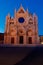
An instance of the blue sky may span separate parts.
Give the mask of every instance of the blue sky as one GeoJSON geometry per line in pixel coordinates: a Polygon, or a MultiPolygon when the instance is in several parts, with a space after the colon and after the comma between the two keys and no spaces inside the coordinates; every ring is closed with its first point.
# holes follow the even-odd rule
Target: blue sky
{"type": "Polygon", "coordinates": [[[38,17],[38,31],[39,35],[43,35],[43,0],[0,0],[0,32],[4,32],[5,31],[5,27],[6,17],[8,14],[9,12],[12,18],[13,15],[14,17],[14,11],[15,7],[17,11],[18,10],[20,6],[21,3],[25,10],[28,8],[28,11],[33,14],[33,13],[37,13],[36,14],[38,17]]]}

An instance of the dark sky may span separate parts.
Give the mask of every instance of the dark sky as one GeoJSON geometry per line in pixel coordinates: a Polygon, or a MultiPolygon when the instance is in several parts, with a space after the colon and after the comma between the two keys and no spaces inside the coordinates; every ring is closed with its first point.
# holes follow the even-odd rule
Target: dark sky
{"type": "Polygon", "coordinates": [[[37,13],[36,14],[38,17],[38,29],[39,35],[43,35],[43,0],[0,0],[0,32],[4,32],[5,31],[5,27],[6,17],[8,14],[9,12],[12,18],[13,15],[14,17],[14,13],[15,7],[17,11],[18,10],[20,6],[21,3],[25,10],[28,8],[28,11],[33,14],[33,13],[37,13]]]}

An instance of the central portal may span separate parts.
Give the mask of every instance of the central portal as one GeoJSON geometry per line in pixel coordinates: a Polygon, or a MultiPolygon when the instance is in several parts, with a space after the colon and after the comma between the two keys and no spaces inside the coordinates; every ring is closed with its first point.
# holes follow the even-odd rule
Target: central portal
{"type": "Polygon", "coordinates": [[[22,44],[23,44],[23,36],[20,36],[19,39],[19,43],[22,44]]]}

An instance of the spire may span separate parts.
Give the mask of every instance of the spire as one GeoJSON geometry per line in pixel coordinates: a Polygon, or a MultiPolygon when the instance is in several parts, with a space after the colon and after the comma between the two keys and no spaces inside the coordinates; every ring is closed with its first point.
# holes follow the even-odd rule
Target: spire
{"type": "Polygon", "coordinates": [[[37,16],[36,13],[33,13],[34,16],[37,16]]]}
{"type": "Polygon", "coordinates": [[[27,7],[27,11],[28,13],[28,9],[27,7]]]}
{"type": "Polygon", "coordinates": [[[21,3],[19,10],[17,12],[22,13],[26,12],[25,11],[21,3]]]}
{"type": "Polygon", "coordinates": [[[12,18],[10,19],[13,19],[13,15],[12,18]]]}
{"type": "Polygon", "coordinates": [[[20,6],[20,9],[23,9],[22,3],[20,6]]]}
{"type": "Polygon", "coordinates": [[[10,17],[10,13],[8,13],[8,17],[10,17]]]}
{"type": "Polygon", "coordinates": [[[9,12],[7,17],[10,19],[10,14],[9,12]]]}
{"type": "Polygon", "coordinates": [[[22,8],[22,3],[20,7],[22,8]]]}
{"type": "Polygon", "coordinates": [[[15,14],[16,12],[16,7],[15,9],[15,14]]]}
{"type": "Polygon", "coordinates": [[[16,15],[16,9],[15,7],[14,14],[14,18],[16,15]]]}
{"type": "Polygon", "coordinates": [[[14,13],[14,17],[16,17],[16,9],[15,7],[14,13]]]}
{"type": "Polygon", "coordinates": [[[34,12],[33,17],[34,17],[38,18],[36,14],[34,12]]]}

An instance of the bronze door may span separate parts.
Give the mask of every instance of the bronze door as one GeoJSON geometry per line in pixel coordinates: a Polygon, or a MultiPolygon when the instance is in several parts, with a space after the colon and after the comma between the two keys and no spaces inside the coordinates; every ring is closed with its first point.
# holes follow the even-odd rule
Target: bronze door
{"type": "Polygon", "coordinates": [[[22,44],[23,44],[23,36],[20,36],[19,43],[22,44]]]}

